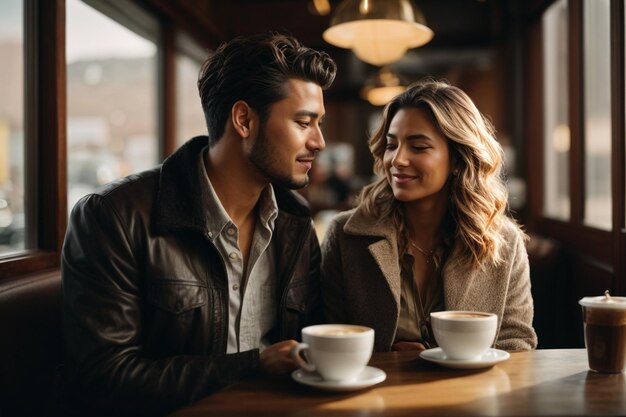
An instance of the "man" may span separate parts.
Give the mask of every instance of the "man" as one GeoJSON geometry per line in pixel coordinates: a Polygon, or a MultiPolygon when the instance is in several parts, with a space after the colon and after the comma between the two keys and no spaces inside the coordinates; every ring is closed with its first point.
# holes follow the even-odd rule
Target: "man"
{"type": "Polygon", "coordinates": [[[82,199],[73,210],[65,240],[62,263],[67,361],[67,392],[81,404],[117,415],[164,414],[252,373],[281,374],[296,367],[289,353],[303,326],[316,321],[320,313],[319,272],[319,247],[306,203],[292,189],[305,187],[315,155],[326,146],[320,128],[324,115],[323,92],[334,80],[336,65],[326,54],[303,47],[292,37],[272,34],[234,40],[221,46],[203,65],[198,83],[209,135],[193,138],[157,168],[121,179],[82,199]]]}

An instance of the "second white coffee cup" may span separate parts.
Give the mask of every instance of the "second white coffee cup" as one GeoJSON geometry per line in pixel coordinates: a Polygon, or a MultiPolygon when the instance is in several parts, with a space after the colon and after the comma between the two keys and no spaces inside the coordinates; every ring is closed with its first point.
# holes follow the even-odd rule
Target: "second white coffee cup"
{"type": "Polygon", "coordinates": [[[368,327],[342,324],[325,324],[306,327],[302,330],[303,342],[294,347],[291,352],[291,357],[295,359],[303,369],[311,372],[316,371],[327,381],[346,381],[355,379],[363,370],[371,358],[374,342],[374,330],[368,327]]]}
{"type": "Polygon", "coordinates": [[[438,345],[443,351],[448,359],[455,360],[477,360],[483,353],[487,351],[494,342],[498,323],[496,314],[473,311],[441,311],[431,313],[431,321],[433,333],[438,345]]]}

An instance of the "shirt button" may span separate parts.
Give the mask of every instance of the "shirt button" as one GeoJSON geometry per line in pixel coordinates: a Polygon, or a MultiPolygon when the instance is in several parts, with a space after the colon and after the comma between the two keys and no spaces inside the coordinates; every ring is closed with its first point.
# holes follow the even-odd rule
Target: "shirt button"
{"type": "Polygon", "coordinates": [[[236,291],[239,289],[239,285],[237,284],[233,284],[232,288],[235,292],[236,291]]]}
{"type": "Polygon", "coordinates": [[[227,233],[229,236],[233,236],[235,233],[235,229],[233,228],[229,228],[228,230],[227,228],[227,233]]]}
{"type": "Polygon", "coordinates": [[[229,255],[229,258],[232,260],[236,260],[238,257],[237,253],[233,252],[232,251],[229,255]]]}

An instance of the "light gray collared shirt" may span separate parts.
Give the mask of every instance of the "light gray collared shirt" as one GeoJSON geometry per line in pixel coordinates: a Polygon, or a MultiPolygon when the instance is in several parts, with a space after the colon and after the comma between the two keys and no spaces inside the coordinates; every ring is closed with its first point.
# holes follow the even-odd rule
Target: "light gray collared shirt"
{"type": "Polygon", "coordinates": [[[205,148],[200,157],[202,168],[205,173],[206,185],[209,191],[209,203],[207,209],[207,228],[208,236],[220,253],[227,271],[229,295],[229,312],[227,354],[258,348],[262,350],[269,345],[268,334],[275,325],[278,298],[275,259],[275,250],[272,240],[275,220],[278,214],[278,208],[271,183],[264,189],[258,202],[258,216],[253,236],[247,265],[244,264],[238,242],[238,229],[223,207],[204,169],[205,148]]]}

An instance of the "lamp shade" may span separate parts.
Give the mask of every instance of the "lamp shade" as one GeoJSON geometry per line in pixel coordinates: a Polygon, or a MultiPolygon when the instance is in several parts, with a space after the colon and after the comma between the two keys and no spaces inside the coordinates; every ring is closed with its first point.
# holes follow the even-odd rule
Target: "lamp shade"
{"type": "Polygon", "coordinates": [[[381,66],[397,61],[405,54],[408,49],[424,45],[432,39],[433,31],[427,27],[422,13],[414,6],[410,0],[345,0],[338,5],[331,18],[330,26],[323,34],[324,40],[333,45],[344,48],[351,48],[359,59],[370,64],[381,66]]]}
{"type": "Polygon", "coordinates": [[[407,88],[397,75],[389,67],[383,67],[374,77],[367,81],[361,92],[361,96],[375,106],[382,106],[387,104],[392,99],[399,94],[403,93],[407,88]]]}

